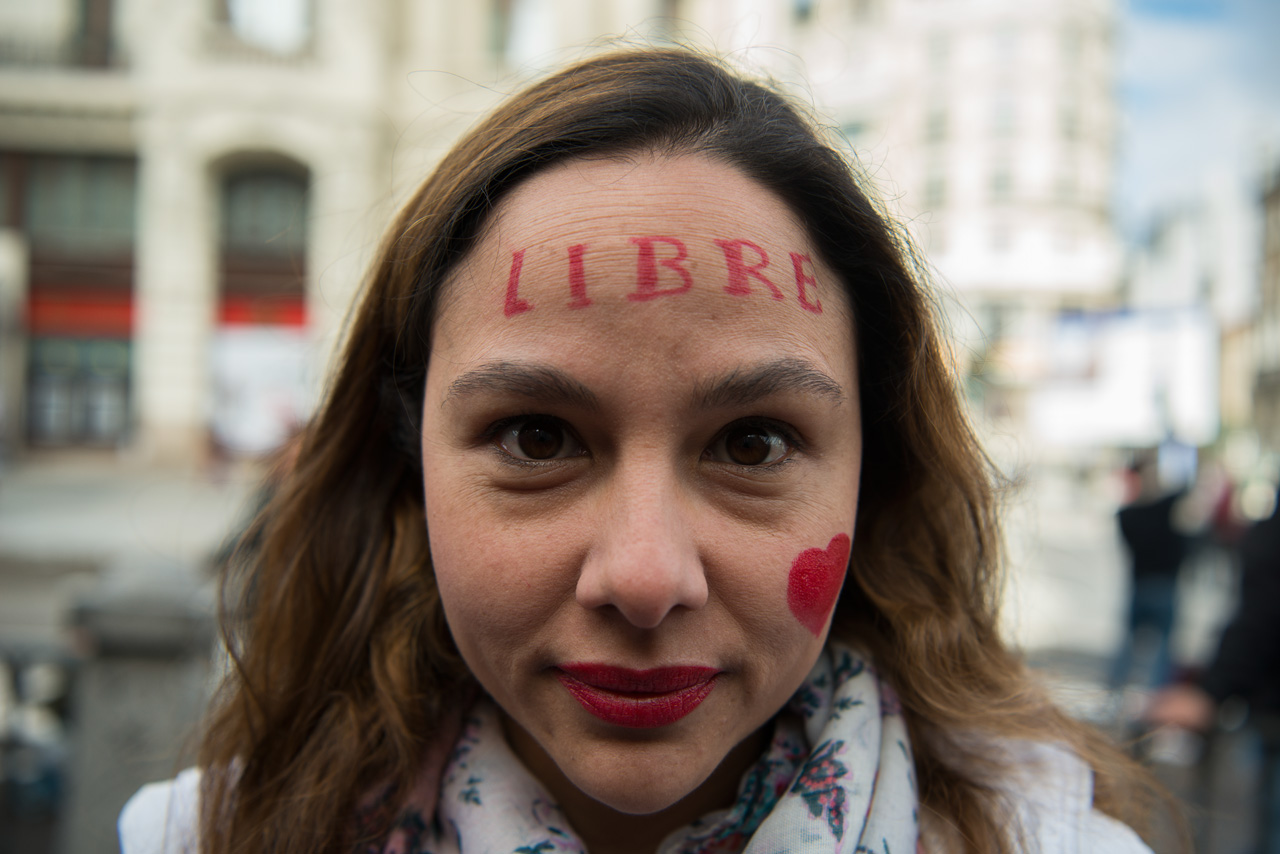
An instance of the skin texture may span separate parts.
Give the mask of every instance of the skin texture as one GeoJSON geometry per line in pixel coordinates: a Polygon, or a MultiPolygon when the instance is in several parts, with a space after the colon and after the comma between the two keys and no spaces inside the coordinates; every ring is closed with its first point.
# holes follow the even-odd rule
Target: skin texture
{"type": "Polygon", "coordinates": [[[502,201],[479,241],[448,282],[436,320],[425,394],[422,444],[426,511],[434,567],[451,631],[471,671],[503,710],[508,741],[527,767],[548,787],[592,852],[652,850],[664,835],[708,811],[732,803],[740,777],[761,751],[764,728],[806,676],[823,645],[837,584],[827,586],[827,614],[800,620],[788,604],[789,577],[799,556],[853,534],[862,452],[852,321],[845,296],[792,215],[776,197],[732,168],[698,155],[638,156],[569,161],[535,175],[502,201]],[[714,687],[697,708],[673,724],[651,728],[616,727],[588,713],[557,678],[559,664],[584,662],[636,669],[698,665],[718,669],[714,687]],[[772,261],[759,269],[774,286],[743,270],[759,260],[762,248],[772,261]],[[740,265],[717,241],[742,241],[740,265]]]}

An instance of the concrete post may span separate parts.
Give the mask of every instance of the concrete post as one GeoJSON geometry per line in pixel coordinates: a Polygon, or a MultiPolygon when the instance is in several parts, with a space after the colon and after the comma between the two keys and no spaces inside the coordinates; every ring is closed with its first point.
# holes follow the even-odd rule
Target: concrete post
{"type": "Polygon", "coordinates": [[[78,672],[73,700],[72,762],[58,850],[67,854],[97,854],[117,851],[116,818],[125,803],[142,784],[171,777],[191,762],[196,728],[209,694],[213,629],[213,596],[192,568],[160,562],[152,564],[123,564],[108,568],[99,587],[80,601],[72,617],[89,651],[78,672]]]}

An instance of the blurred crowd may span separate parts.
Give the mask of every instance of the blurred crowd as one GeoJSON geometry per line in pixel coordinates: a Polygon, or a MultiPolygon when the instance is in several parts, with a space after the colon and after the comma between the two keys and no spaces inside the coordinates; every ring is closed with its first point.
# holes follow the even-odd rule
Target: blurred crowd
{"type": "Polygon", "coordinates": [[[1277,495],[1260,482],[1234,483],[1213,459],[1196,465],[1194,450],[1170,443],[1158,449],[1138,454],[1125,472],[1126,500],[1117,513],[1118,528],[1128,553],[1131,585],[1126,627],[1107,676],[1116,712],[1141,731],[1155,732],[1155,742],[1191,744],[1183,760],[1206,767],[1214,755],[1212,741],[1223,734],[1243,731],[1249,737],[1256,767],[1253,840],[1259,853],[1280,853],[1280,516],[1276,515],[1277,495]],[[1204,560],[1226,565],[1238,590],[1235,605],[1207,662],[1196,664],[1181,662],[1174,657],[1172,640],[1178,616],[1179,576],[1204,560]]]}

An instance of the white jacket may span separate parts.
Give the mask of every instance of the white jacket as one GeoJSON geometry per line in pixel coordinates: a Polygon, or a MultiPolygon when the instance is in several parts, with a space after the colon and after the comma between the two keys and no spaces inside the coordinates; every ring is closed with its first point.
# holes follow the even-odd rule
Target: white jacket
{"type": "MultiPolygon", "coordinates": [[[[1015,806],[1013,820],[1027,844],[1027,850],[1039,854],[1151,854],[1150,850],[1130,828],[1092,808],[1092,769],[1070,752],[1052,745],[1021,743],[1016,746],[1017,765],[1002,788],[1015,806]]],[[[170,781],[147,785],[137,792],[122,810],[118,824],[122,854],[197,854],[199,771],[189,768],[170,781]]]]}

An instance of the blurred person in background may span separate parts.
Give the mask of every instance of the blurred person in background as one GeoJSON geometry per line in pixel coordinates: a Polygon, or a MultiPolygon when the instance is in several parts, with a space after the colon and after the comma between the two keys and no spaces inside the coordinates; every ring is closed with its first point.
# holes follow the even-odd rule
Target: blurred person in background
{"type": "Polygon", "coordinates": [[[859,187],[850,163],[786,96],[698,53],[639,48],[586,60],[515,95],[457,143],[392,224],[367,285],[336,378],[268,509],[249,561],[230,561],[227,594],[242,597],[223,628],[235,664],[209,716],[197,769],[140,791],[119,819],[123,851],[291,852],[560,851],[689,853],[1079,851],[1142,854],[1178,814],[1143,770],[1097,732],[1056,709],[999,635],[995,475],[966,421],[925,287],[897,228],[859,187]]]}
{"type": "Polygon", "coordinates": [[[1166,489],[1161,480],[1157,454],[1145,454],[1129,466],[1125,473],[1127,503],[1117,512],[1117,524],[1129,557],[1130,589],[1128,614],[1120,646],[1113,660],[1108,682],[1115,692],[1131,684],[1150,689],[1165,684],[1172,674],[1171,638],[1175,621],[1178,576],[1188,552],[1190,540],[1179,521],[1179,505],[1186,496],[1185,489],[1166,489]]]}
{"type": "Polygon", "coordinates": [[[1198,681],[1171,685],[1154,695],[1144,714],[1148,723],[1208,733],[1214,725],[1219,711],[1229,700],[1246,703],[1248,723],[1258,735],[1262,755],[1256,813],[1258,820],[1256,850],[1262,854],[1280,854],[1280,515],[1274,514],[1250,527],[1239,541],[1239,556],[1242,572],[1239,603],[1235,614],[1223,631],[1216,653],[1198,681]]]}

